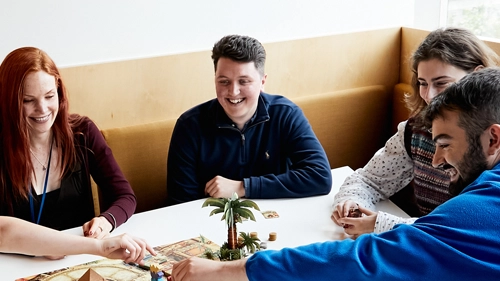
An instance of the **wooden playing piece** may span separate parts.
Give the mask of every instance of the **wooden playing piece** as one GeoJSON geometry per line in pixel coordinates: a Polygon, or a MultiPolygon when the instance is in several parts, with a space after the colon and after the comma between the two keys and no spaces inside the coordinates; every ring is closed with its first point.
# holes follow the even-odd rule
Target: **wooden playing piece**
{"type": "Polygon", "coordinates": [[[268,240],[271,241],[275,241],[277,237],[277,236],[276,232],[271,232],[270,234],[269,232],[269,236],[268,240]]]}

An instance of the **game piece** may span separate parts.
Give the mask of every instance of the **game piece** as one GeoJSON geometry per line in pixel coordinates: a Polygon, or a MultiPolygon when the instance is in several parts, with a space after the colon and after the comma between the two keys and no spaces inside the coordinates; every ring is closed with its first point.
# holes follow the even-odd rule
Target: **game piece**
{"type": "Polygon", "coordinates": [[[356,208],[352,208],[349,210],[348,217],[353,217],[355,218],[360,217],[362,216],[362,212],[358,209],[356,208]]]}
{"type": "Polygon", "coordinates": [[[263,249],[267,249],[267,243],[265,242],[261,242],[260,244],[260,248],[263,249]]]}
{"type": "Polygon", "coordinates": [[[263,214],[264,218],[268,219],[275,218],[279,218],[279,216],[277,212],[275,211],[270,210],[261,212],[263,214]]]}
{"type": "Polygon", "coordinates": [[[105,279],[93,270],[90,267],[85,273],[78,281],[106,281],[105,279]]]}
{"type": "Polygon", "coordinates": [[[159,265],[160,264],[154,263],[150,265],[150,267],[151,281],[157,281],[164,280],[163,278],[164,274],[159,265]]]}
{"type": "MultiPolygon", "coordinates": [[[[358,208],[350,208],[349,212],[347,217],[358,218],[358,217],[362,217],[363,214],[362,213],[358,208]]],[[[342,227],[345,228],[347,228],[351,225],[347,224],[346,224],[342,227]]]]}
{"type": "Polygon", "coordinates": [[[271,232],[270,231],[268,240],[271,241],[275,241],[277,237],[275,236],[277,236],[276,232],[271,232]]]}
{"type": "MultiPolygon", "coordinates": [[[[234,260],[243,258],[246,254],[244,249],[239,247],[237,227],[236,223],[243,222],[242,218],[246,218],[255,221],[255,218],[250,208],[260,211],[258,205],[254,202],[250,200],[240,200],[237,193],[235,191],[231,197],[232,198],[214,198],[210,197],[206,199],[202,206],[203,207],[211,206],[216,207],[210,214],[210,216],[214,214],[223,213],[223,221],[225,218],[228,234],[228,239],[216,253],[210,253],[209,259],[217,259],[223,261],[234,260]]],[[[258,242],[255,241],[259,240],[256,231],[255,233],[251,233],[249,237],[244,237],[243,243],[248,250],[255,250],[255,246],[259,246],[258,242]]]]}

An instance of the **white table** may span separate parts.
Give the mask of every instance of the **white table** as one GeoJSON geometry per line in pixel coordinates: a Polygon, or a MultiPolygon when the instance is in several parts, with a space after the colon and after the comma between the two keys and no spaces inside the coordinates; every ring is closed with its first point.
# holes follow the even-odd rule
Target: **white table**
{"type": "MultiPolygon", "coordinates": [[[[273,219],[266,219],[255,210],[256,222],[246,221],[237,224],[238,232],[257,232],[261,241],[267,241],[268,249],[280,249],[284,247],[293,247],[316,242],[344,239],[345,235],[342,228],[334,224],[330,218],[333,197],[338,191],[345,178],[354,171],[348,167],[332,169],[333,181],[332,189],[329,195],[295,199],[262,199],[254,200],[259,206],[261,211],[270,210],[276,211],[280,217],[273,219]],[[267,240],[270,232],[277,232],[277,240],[272,242],[267,240]]],[[[219,214],[209,217],[213,207],[201,208],[205,198],[195,201],[136,214],[127,222],[114,231],[113,235],[126,233],[145,238],[153,246],[168,244],[202,235],[220,245],[227,240],[227,229],[219,214]]],[[[14,280],[18,278],[76,265],[103,258],[98,256],[84,255],[68,256],[61,260],[53,261],[38,257],[34,258],[17,255],[0,254],[0,280],[14,280]]],[[[382,201],[376,207],[381,210],[404,217],[409,216],[390,201],[382,201]]],[[[65,231],[76,234],[82,235],[81,227],[65,231]]]]}

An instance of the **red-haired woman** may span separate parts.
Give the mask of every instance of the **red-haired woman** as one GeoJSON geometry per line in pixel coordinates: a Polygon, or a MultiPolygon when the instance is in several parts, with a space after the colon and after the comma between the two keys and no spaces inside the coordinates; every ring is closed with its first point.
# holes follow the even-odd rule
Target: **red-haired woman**
{"type": "Polygon", "coordinates": [[[40,49],[25,46],[9,53],[0,66],[0,215],[14,216],[41,225],[60,230],[83,225],[84,234],[89,237],[102,238],[127,220],[135,212],[136,200],[133,190],[121,171],[97,126],[87,117],[69,113],[68,96],[58,69],[50,57],[40,49]],[[91,175],[101,190],[103,202],[100,215],[95,218],[90,181],[91,175]]]}

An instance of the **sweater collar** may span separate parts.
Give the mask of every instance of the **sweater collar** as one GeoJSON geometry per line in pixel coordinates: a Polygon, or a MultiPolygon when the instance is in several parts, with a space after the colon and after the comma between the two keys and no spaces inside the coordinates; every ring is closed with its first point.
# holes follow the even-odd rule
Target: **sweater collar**
{"type": "MultiPolygon", "coordinates": [[[[257,108],[254,114],[248,122],[245,125],[242,131],[251,126],[259,123],[267,121],[270,119],[268,110],[269,104],[261,93],[259,96],[257,108]]],[[[234,123],[227,115],[222,107],[217,100],[216,113],[216,126],[220,128],[223,127],[235,127],[234,123]]]]}

